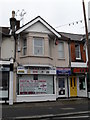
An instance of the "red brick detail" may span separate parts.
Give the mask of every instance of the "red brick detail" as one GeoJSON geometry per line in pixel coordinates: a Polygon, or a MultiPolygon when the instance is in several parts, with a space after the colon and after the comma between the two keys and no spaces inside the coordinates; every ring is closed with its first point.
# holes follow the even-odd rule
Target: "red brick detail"
{"type": "Polygon", "coordinates": [[[81,58],[85,63],[86,61],[86,50],[83,49],[84,45],[83,47],[83,44],[80,44],[81,57],[81,58]]]}
{"type": "Polygon", "coordinates": [[[73,41],[71,44],[71,62],[75,62],[75,43],[73,41]]]}

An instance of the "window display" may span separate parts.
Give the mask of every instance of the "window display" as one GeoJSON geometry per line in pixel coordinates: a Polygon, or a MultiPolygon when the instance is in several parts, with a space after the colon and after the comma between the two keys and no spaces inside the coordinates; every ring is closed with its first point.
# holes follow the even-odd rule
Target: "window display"
{"type": "Polygon", "coordinates": [[[33,94],[53,94],[53,86],[54,88],[53,83],[53,76],[49,76],[35,75],[22,75],[24,76],[19,76],[19,82],[18,80],[19,84],[19,89],[17,90],[19,90],[18,94],[20,95],[24,94],[22,95],[25,95],[28,94],[26,95],[30,94],[28,95],[33,94]]]}

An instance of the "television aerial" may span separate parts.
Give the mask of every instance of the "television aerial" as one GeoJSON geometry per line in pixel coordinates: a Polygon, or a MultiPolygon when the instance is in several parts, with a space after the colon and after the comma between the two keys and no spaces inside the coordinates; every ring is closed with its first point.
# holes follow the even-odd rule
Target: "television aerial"
{"type": "Polygon", "coordinates": [[[24,24],[24,16],[26,13],[24,9],[21,10],[23,11],[17,10],[16,15],[17,17],[18,15],[21,22],[22,20],[22,27],[24,24]]]}

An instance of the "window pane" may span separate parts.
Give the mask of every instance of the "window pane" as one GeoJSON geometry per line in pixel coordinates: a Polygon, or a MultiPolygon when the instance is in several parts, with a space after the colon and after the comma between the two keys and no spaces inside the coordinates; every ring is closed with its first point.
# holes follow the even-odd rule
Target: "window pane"
{"type": "Polygon", "coordinates": [[[58,44],[58,52],[59,58],[64,58],[64,43],[62,42],[58,44]]]}
{"type": "Polygon", "coordinates": [[[43,38],[34,38],[34,54],[37,55],[43,55],[43,49],[44,45],[43,42],[44,44],[43,38]]]}
{"type": "Polygon", "coordinates": [[[71,86],[72,88],[72,78],[70,78],[71,86]]]}
{"type": "Polygon", "coordinates": [[[26,55],[27,51],[27,48],[23,48],[23,55],[26,55]]]}
{"type": "Polygon", "coordinates": [[[65,82],[64,78],[59,78],[59,88],[65,88],[65,82]]]}
{"type": "Polygon", "coordinates": [[[23,46],[27,46],[27,42],[26,37],[23,41],[23,46]]]}
{"type": "Polygon", "coordinates": [[[61,41],[61,43],[59,43],[58,48],[59,51],[63,51],[64,49],[64,45],[61,41]]]}
{"type": "Polygon", "coordinates": [[[43,53],[43,48],[41,47],[34,47],[34,54],[37,55],[42,55],[43,53]]]}
{"type": "Polygon", "coordinates": [[[27,53],[27,39],[25,37],[23,40],[23,55],[26,55],[27,53]]]}
{"type": "Polygon", "coordinates": [[[80,51],[80,45],[78,44],[76,44],[75,47],[76,58],[80,58],[81,57],[80,54],[81,56],[80,51]]]}
{"type": "Polygon", "coordinates": [[[35,39],[34,41],[34,45],[37,46],[43,46],[43,40],[41,39],[35,39]]]}
{"type": "Polygon", "coordinates": [[[74,88],[76,85],[76,78],[74,78],[74,88]]]}
{"type": "Polygon", "coordinates": [[[64,58],[64,52],[62,51],[63,52],[58,52],[59,54],[59,58],[64,58]]]}

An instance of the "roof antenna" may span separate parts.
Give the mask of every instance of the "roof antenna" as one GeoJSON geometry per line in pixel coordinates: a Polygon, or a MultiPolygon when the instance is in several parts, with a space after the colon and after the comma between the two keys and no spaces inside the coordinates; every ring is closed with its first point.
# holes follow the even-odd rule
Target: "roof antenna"
{"type": "Polygon", "coordinates": [[[20,20],[21,22],[22,20],[22,27],[24,24],[24,16],[26,13],[24,9],[22,9],[21,13],[19,9],[16,13],[16,15],[17,17],[19,12],[20,20]]]}

